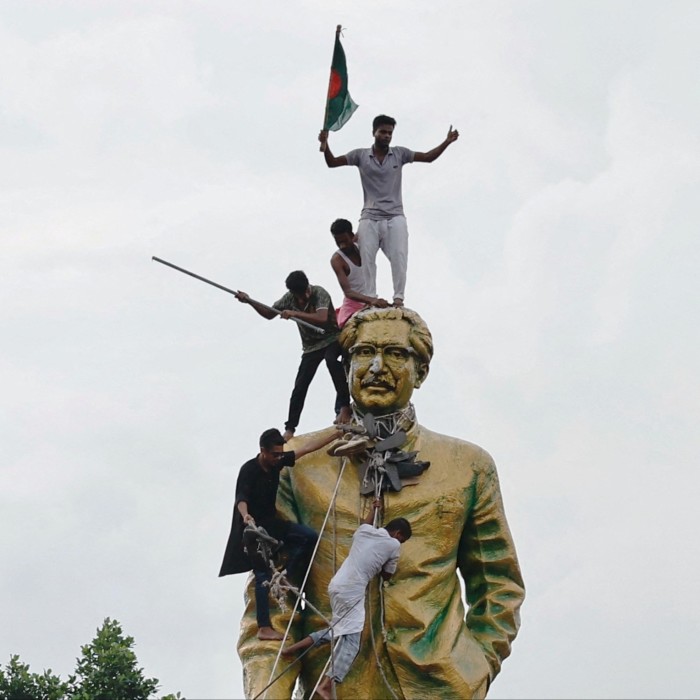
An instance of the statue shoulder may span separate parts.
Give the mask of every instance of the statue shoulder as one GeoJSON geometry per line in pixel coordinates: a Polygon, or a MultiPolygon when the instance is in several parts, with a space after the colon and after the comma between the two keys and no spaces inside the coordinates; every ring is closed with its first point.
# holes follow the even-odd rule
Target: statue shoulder
{"type": "Polygon", "coordinates": [[[437,433],[421,426],[420,433],[421,455],[426,459],[446,458],[453,462],[457,462],[470,468],[478,473],[496,472],[496,468],[494,460],[488,451],[476,444],[462,439],[437,433]]]}

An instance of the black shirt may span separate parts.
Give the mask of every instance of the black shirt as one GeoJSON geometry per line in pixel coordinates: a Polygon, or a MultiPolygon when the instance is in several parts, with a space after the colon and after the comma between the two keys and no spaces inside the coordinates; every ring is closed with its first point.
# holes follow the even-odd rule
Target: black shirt
{"type": "Polygon", "coordinates": [[[253,517],[257,525],[261,525],[267,528],[276,516],[276,498],[281,468],[292,467],[295,462],[295,451],[285,451],[278,463],[265,472],[256,457],[246,462],[240,469],[237,481],[236,492],[231,529],[219,576],[247,571],[251,569],[251,564],[243,549],[242,537],[244,526],[243,519],[238,508],[238,503],[244,500],[247,504],[248,511],[253,517]]]}
{"type": "Polygon", "coordinates": [[[276,514],[276,498],[281,468],[294,466],[296,454],[292,451],[286,451],[278,462],[267,471],[260,465],[257,457],[248,461],[241,467],[237,481],[236,492],[235,511],[239,502],[244,501],[248,504],[248,511],[253,517],[258,525],[264,525],[266,521],[273,519],[276,514]]]}

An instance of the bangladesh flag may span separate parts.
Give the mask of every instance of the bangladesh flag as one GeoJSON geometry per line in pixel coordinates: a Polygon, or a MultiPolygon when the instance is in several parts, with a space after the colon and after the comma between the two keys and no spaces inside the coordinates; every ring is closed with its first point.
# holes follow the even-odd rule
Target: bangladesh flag
{"type": "Polygon", "coordinates": [[[340,30],[340,25],[336,32],[335,42],[329,82],[324,130],[337,131],[348,121],[356,109],[358,105],[354,103],[348,91],[348,78],[345,54],[339,38],[340,30]]]}

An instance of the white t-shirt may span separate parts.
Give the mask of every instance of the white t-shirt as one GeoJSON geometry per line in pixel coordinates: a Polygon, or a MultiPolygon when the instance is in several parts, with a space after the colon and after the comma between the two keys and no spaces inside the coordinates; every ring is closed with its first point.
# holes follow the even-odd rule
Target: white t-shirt
{"type": "Polygon", "coordinates": [[[400,544],[398,540],[390,536],[384,528],[377,528],[363,523],[354,533],[351,548],[348,556],[330,582],[328,589],[333,613],[334,635],[350,634],[361,632],[364,626],[365,612],[364,598],[368,583],[383,570],[393,574],[396,570],[399,556],[400,544]]]}

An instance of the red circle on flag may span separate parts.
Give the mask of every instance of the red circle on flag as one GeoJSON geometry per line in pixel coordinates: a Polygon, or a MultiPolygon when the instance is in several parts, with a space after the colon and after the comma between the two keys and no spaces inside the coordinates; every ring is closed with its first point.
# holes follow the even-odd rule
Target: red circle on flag
{"type": "Polygon", "coordinates": [[[338,95],[342,87],[342,79],[339,73],[335,69],[331,69],[331,73],[329,82],[328,99],[332,99],[338,95]]]}

